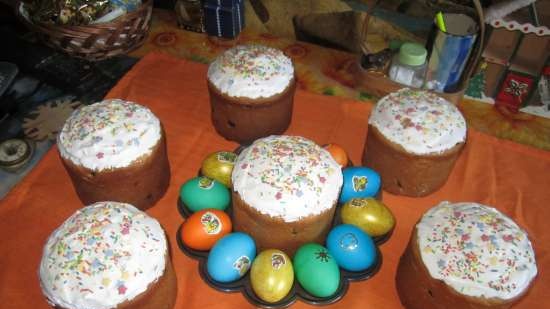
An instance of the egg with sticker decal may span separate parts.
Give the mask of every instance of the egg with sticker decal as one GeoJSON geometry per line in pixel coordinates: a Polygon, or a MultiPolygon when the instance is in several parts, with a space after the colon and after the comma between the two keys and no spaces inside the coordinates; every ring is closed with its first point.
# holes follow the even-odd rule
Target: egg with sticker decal
{"type": "Polygon", "coordinates": [[[379,193],[381,188],[381,179],[379,174],[375,171],[367,167],[348,167],[343,170],[343,184],[339,200],[339,203],[343,204],[354,198],[376,197],[379,193]]]}
{"type": "Polygon", "coordinates": [[[223,283],[233,282],[241,278],[248,272],[256,256],[256,246],[252,237],[245,233],[239,232],[235,232],[226,235],[217,241],[209,252],[207,260],[207,271],[209,276],[215,281],[223,283]]]}
{"type": "Polygon", "coordinates": [[[180,189],[180,199],[187,208],[192,212],[204,209],[215,209],[224,210],[229,206],[230,200],[230,194],[228,189],[218,181],[204,176],[196,177],[189,180],[182,185],[180,189]]]}
{"type": "Polygon", "coordinates": [[[292,288],[294,280],[294,273],[291,260],[283,251],[275,249],[269,249],[262,252],[257,256],[252,265],[250,275],[250,280],[253,291],[259,298],[269,303],[274,303],[280,301],[289,293],[292,288]]]}
{"type": "Polygon", "coordinates": [[[316,297],[330,297],[336,293],[340,285],[340,270],[334,258],[327,248],[315,243],[309,243],[300,247],[295,254],[293,260],[293,264],[295,271],[296,279],[304,289],[310,294],[316,297]]]}
{"type": "Polygon", "coordinates": [[[348,224],[343,224],[337,226],[330,231],[327,237],[326,242],[327,247],[339,266],[344,269],[350,271],[364,271],[373,265],[377,257],[377,251],[374,243],[371,237],[356,226],[348,224]]]}
{"type": "Polygon", "coordinates": [[[343,205],[340,210],[341,218],[343,223],[356,225],[372,237],[381,236],[390,232],[395,227],[395,218],[391,211],[384,203],[373,198],[353,198],[343,205]]]}
{"type": "Polygon", "coordinates": [[[231,177],[235,161],[237,157],[236,153],[225,151],[220,151],[209,154],[202,163],[201,168],[201,173],[202,175],[218,181],[224,185],[229,188],[231,187],[231,177]]]}
{"type": "Polygon", "coordinates": [[[190,248],[203,251],[210,250],[219,239],[231,232],[232,224],[229,216],[224,211],[213,209],[205,209],[194,213],[184,222],[180,231],[181,235],[181,239],[184,244],[190,248]]]}

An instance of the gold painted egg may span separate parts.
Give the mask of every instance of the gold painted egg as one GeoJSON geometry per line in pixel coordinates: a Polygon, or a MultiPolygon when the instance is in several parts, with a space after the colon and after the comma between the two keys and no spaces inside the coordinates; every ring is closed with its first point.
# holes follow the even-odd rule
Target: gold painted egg
{"type": "Polygon", "coordinates": [[[201,173],[205,176],[216,180],[223,184],[229,188],[231,187],[231,177],[235,161],[237,156],[235,153],[226,151],[220,151],[210,154],[203,162],[201,168],[201,173]]]}
{"type": "Polygon", "coordinates": [[[289,292],[293,286],[294,278],[294,272],[291,260],[284,252],[276,249],[268,249],[260,253],[253,262],[250,275],[251,285],[256,295],[261,299],[269,303],[274,303],[283,299],[289,292]]]}
{"type": "Polygon", "coordinates": [[[343,223],[356,225],[369,235],[373,237],[384,235],[391,231],[395,224],[395,220],[394,216],[388,207],[381,202],[373,198],[353,198],[343,205],[341,209],[341,218],[343,223]]]}

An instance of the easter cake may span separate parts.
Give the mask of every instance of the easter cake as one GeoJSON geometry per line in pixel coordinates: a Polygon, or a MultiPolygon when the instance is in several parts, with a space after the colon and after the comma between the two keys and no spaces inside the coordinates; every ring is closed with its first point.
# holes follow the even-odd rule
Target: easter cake
{"type": "Polygon", "coordinates": [[[331,226],[343,179],[341,168],[328,152],[312,141],[298,136],[270,136],[257,140],[241,152],[237,158],[232,174],[233,192],[233,225],[235,230],[248,233],[255,239],[258,249],[279,249],[291,256],[302,244],[310,242],[323,243],[331,226]]]}
{"type": "Polygon", "coordinates": [[[158,221],[129,204],[113,202],[98,202],[77,211],[50,235],[44,248],[39,268],[39,278],[43,293],[50,304],[56,308],[69,309],[105,309],[109,308],[126,309],[138,308],[143,309],[169,309],[174,307],[177,291],[176,277],[171,263],[166,236],[158,221]]]}
{"type": "Polygon", "coordinates": [[[497,210],[477,203],[455,203],[443,202],[427,212],[419,221],[413,231],[407,248],[398,265],[396,281],[398,293],[402,303],[407,309],[417,309],[432,308],[436,309],[489,308],[509,308],[527,292],[537,273],[534,251],[526,233],[508,217],[497,210]]]}
{"type": "Polygon", "coordinates": [[[466,135],[467,129],[465,119],[456,106],[432,93],[425,91],[404,88],[386,96],[379,101],[373,110],[369,118],[369,126],[363,156],[363,164],[372,168],[380,173],[384,190],[396,194],[416,197],[428,195],[444,185],[466,141],[466,135]]]}
{"type": "Polygon", "coordinates": [[[165,193],[169,185],[170,171],[166,150],[165,135],[159,119],[147,108],[138,104],[118,99],[110,99],[77,109],[66,121],[58,137],[58,147],[62,161],[73,183],[79,197],[85,205],[106,200],[129,203],[143,210],[153,206],[165,193]]]}
{"type": "Polygon", "coordinates": [[[207,81],[211,105],[211,115],[213,124],[217,132],[227,139],[236,141],[242,144],[248,144],[258,138],[276,134],[282,134],[288,127],[291,121],[294,95],[296,83],[292,61],[279,50],[261,45],[239,45],[226,51],[218,57],[208,66],[207,81]]]}

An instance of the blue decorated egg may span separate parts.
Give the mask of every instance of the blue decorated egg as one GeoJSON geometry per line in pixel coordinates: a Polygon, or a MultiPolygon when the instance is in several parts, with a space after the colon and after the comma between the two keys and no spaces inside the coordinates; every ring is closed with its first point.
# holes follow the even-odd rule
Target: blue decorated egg
{"type": "Polygon", "coordinates": [[[375,245],[371,237],[356,226],[348,224],[343,224],[337,226],[330,231],[327,237],[326,242],[327,247],[339,266],[344,269],[350,271],[362,271],[367,269],[373,265],[377,258],[377,253],[375,245]]]}
{"type": "Polygon", "coordinates": [[[219,282],[225,283],[235,281],[244,276],[249,269],[256,255],[256,246],[254,240],[247,234],[240,232],[234,232],[223,237],[216,242],[209,253],[207,261],[207,271],[211,278],[219,282]]]}
{"type": "Polygon", "coordinates": [[[374,197],[379,193],[381,185],[381,179],[379,174],[375,171],[367,167],[348,167],[343,170],[343,184],[339,200],[339,203],[343,204],[354,198],[359,198],[374,197]]]}
{"type": "Polygon", "coordinates": [[[203,176],[199,177],[196,177],[189,180],[180,187],[180,199],[187,207],[190,211],[194,212],[205,209],[212,209],[225,210],[228,206],[230,202],[230,194],[228,188],[216,180],[203,176]]]}

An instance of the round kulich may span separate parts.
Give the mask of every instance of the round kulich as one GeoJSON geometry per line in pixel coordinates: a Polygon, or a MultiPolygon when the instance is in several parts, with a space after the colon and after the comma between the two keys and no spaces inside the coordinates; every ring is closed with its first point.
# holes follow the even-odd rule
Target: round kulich
{"type": "MultiPolygon", "coordinates": [[[[511,307],[525,295],[533,284],[536,273],[536,266],[533,253],[529,243],[529,250],[511,250],[506,253],[499,252],[498,243],[504,241],[498,237],[493,239],[491,233],[507,236],[506,229],[502,224],[506,219],[494,221],[495,216],[492,210],[485,213],[483,205],[473,205],[482,209],[478,221],[469,221],[460,217],[461,207],[468,203],[451,204],[444,201],[440,206],[449,207],[451,215],[446,218],[456,217],[457,225],[453,225],[455,229],[448,233],[465,233],[477,229],[480,233],[485,232],[481,237],[468,237],[458,234],[460,239],[464,239],[465,245],[458,255],[451,257],[458,247],[456,239],[451,239],[440,247],[435,246],[421,248],[419,234],[418,225],[414,228],[407,246],[399,262],[396,275],[396,288],[402,304],[406,309],[423,309],[427,308],[440,309],[506,309],[511,307]],[[469,241],[478,243],[488,242],[496,242],[494,252],[487,251],[488,245],[478,246],[484,250],[478,250],[477,254],[494,256],[500,264],[496,266],[487,263],[485,259],[476,256],[476,252],[469,251],[469,241]],[[421,250],[438,250],[444,247],[450,254],[444,259],[439,259],[429,267],[423,259],[421,250]],[[452,270],[448,276],[456,276],[455,283],[465,287],[454,287],[443,278],[434,278],[430,273],[429,268],[434,269],[439,268],[441,273],[449,274],[448,270],[452,270]],[[518,271],[521,267],[529,270],[530,275],[526,275],[527,282],[519,280],[508,272],[518,271]],[[503,282],[496,280],[493,286],[484,281],[483,272],[494,273],[499,279],[511,281],[503,282]],[[533,260],[528,263],[521,263],[511,255],[522,255],[527,256],[532,255],[533,260]],[[493,220],[490,228],[483,230],[479,225],[489,222],[485,220],[493,220]],[[499,292],[510,293],[512,297],[503,298],[494,295],[499,292]],[[468,267],[479,272],[461,272],[468,267]],[[497,269],[510,262],[509,268],[502,270],[497,269]],[[461,258],[468,262],[462,263],[461,258]],[[472,229],[462,227],[472,226],[472,229]],[[478,295],[472,295],[472,291],[478,295]]],[[[510,232],[525,238],[516,241],[525,243],[526,235],[515,225],[516,231],[510,232]]],[[[441,233],[434,232],[435,237],[445,238],[441,233]]],[[[441,227],[446,228],[445,223],[441,223],[441,227]]]]}
{"type": "Polygon", "coordinates": [[[249,144],[258,138],[271,135],[275,135],[284,133],[290,124],[292,116],[294,95],[296,86],[295,79],[292,80],[285,90],[281,93],[268,98],[253,99],[241,97],[231,97],[221,92],[208,80],[208,88],[210,96],[212,121],[217,132],[226,139],[236,141],[243,145],[249,144]]]}
{"type": "Polygon", "coordinates": [[[209,66],[207,76],[207,82],[211,105],[211,116],[213,124],[217,132],[226,139],[235,141],[245,145],[250,143],[259,138],[282,133],[286,130],[291,122],[296,81],[292,61],[280,50],[266,46],[251,44],[253,45],[238,45],[227,50],[216,58],[209,66]]]}
{"type": "Polygon", "coordinates": [[[259,250],[270,249],[280,249],[291,257],[301,245],[311,242],[323,244],[326,236],[331,227],[335,210],[343,180],[341,167],[332,157],[329,152],[310,140],[297,136],[274,136],[257,139],[253,144],[242,150],[236,160],[232,175],[233,190],[232,195],[232,221],[234,230],[245,232],[253,237],[259,250]]]}
{"type": "Polygon", "coordinates": [[[444,185],[466,141],[467,127],[465,119],[456,106],[433,93],[427,91],[404,88],[389,94],[379,100],[369,116],[369,126],[362,159],[363,164],[377,171],[381,175],[383,189],[391,193],[415,197],[425,196],[435,191],[444,185]]]}
{"type": "Polygon", "coordinates": [[[72,181],[76,192],[84,205],[106,200],[128,203],[142,210],[150,208],[165,194],[170,182],[170,168],[167,155],[165,132],[157,117],[147,108],[134,103],[115,99],[93,104],[75,112],[66,122],[58,138],[58,146],[62,161],[72,181]]]}
{"type": "Polygon", "coordinates": [[[459,143],[452,148],[442,153],[427,155],[418,155],[407,152],[403,147],[390,141],[382,135],[376,127],[369,125],[366,143],[363,154],[363,164],[372,168],[380,173],[383,189],[394,194],[416,197],[425,196],[437,190],[445,184],[450,173],[463,148],[464,143],[459,143]]]}
{"type": "Polygon", "coordinates": [[[285,222],[283,219],[266,216],[253,208],[242,200],[237,193],[233,192],[232,197],[233,209],[232,214],[234,230],[244,232],[254,237],[257,246],[258,252],[269,249],[275,248],[281,250],[292,257],[299,247],[306,243],[313,242],[323,244],[327,235],[331,228],[336,205],[320,214],[311,216],[299,221],[293,222],[285,222]]]}
{"type": "Polygon", "coordinates": [[[108,308],[127,309],[170,309],[174,307],[177,294],[177,281],[169,253],[167,239],[158,221],[128,204],[113,202],[99,202],[81,209],[74,214],[50,235],[44,249],[39,271],[41,288],[48,301],[54,308],[71,309],[104,309],[108,308]]]}

